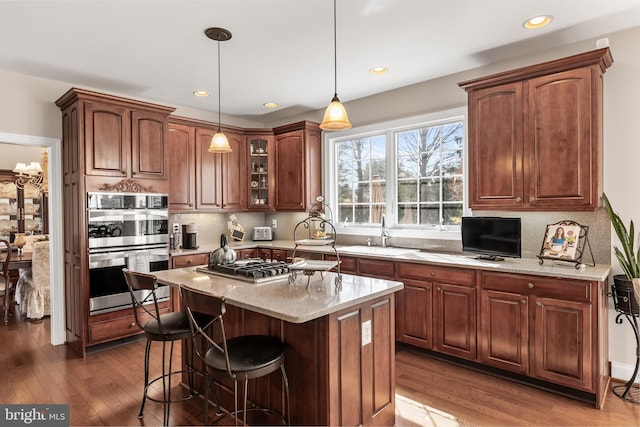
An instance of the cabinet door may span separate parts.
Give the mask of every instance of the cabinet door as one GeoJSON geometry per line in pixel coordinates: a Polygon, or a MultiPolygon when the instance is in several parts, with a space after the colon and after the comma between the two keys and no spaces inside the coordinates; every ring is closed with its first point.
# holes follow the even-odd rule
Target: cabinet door
{"type": "Polygon", "coordinates": [[[167,175],[166,169],[167,123],[167,115],[157,114],[148,112],[132,111],[131,116],[132,135],[131,144],[131,159],[132,163],[131,172],[131,177],[142,178],[166,179],[167,175]]]}
{"type": "Polygon", "coordinates": [[[85,163],[87,175],[96,175],[126,177],[129,173],[129,155],[131,144],[131,125],[129,112],[126,108],[90,102],[85,102],[84,107],[85,163]]]}
{"type": "Polygon", "coordinates": [[[545,207],[575,209],[594,209],[598,206],[599,162],[601,156],[600,137],[596,135],[599,112],[592,109],[592,81],[590,68],[582,68],[532,79],[528,82],[529,106],[527,140],[525,158],[529,158],[528,169],[524,174],[530,181],[527,186],[529,195],[527,202],[533,207],[545,207]]]}
{"type": "Polygon", "coordinates": [[[211,140],[216,131],[211,129],[197,128],[196,131],[196,209],[209,210],[220,210],[222,207],[221,186],[221,154],[216,154],[208,152],[211,140]]]}
{"type": "Polygon", "coordinates": [[[523,83],[517,82],[471,92],[469,96],[469,180],[470,207],[480,209],[501,207],[506,208],[517,208],[523,206],[523,137],[522,133],[523,111],[523,83]]]}
{"type": "Polygon", "coordinates": [[[276,171],[275,198],[276,210],[283,210],[300,211],[304,210],[305,204],[304,181],[305,172],[304,159],[304,132],[300,130],[290,132],[276,136],[276,171]]]}
{"type": "Polygon", "coordinates": [[[193,127],[174,124],[170,124],[168,131],[168,139],[167,143],[169,155],[167,164],[168,168],[169,184],[169,209],[173,211],[176,210],[193,210],[195,205],[195,130],[193,127]]]}
{"type": "Polygon", "coordinates": [[[246,186],[246,160],[245,139],[243,135],[230,133],[226,134],[230,146],[233,152],[220,154],[221,172],[220,182],[222,192],[221,196],[223,209],[235,212],[241,211],[246,208],[247,191],[246,186]]]}
{"type": "Polygon", "coordinates": [[[274,209],[275,164],[275,150],[274,138],[272,135],[248,136],[247,138],[248,178],[249,176],[247,205],[250,210],[256,210],[261,211],[274,209]]]}
{"type": "Polygon", "coordinates": [[[592,339],[593,333],[591,328],[592,320],[591,304],[540,297],[535,299],[535,316],[532,341],[534,345],[531,357],[531,375],[538,378],[558,384],[593,392],[597,385],[598,378],[592,378],[592,339]]]}
{"type": "Polygon", "coordinates": [[[423,282],[414,280],[402,279],[404,285],[404,289],[397,293],[396,305],[397,309],[396,313],[397,325],[397,340],[428,349],[432,349],[432,321],[433,317],[432,304],[432,286],[430,282],[423,282]]]}
{"type": "Polygon", "coordinates": [[[478,362],[523,374],[528,374],[529,368],[529,349],[528,297],[519,293],[488,290],[482,290],[480,297],[480,310],[478,338],[478,362]]]}
{"type": "Polygon", "coordinates": [[[434,349],[440,352],[467,359],[474,360],[476,356],[476,300],[474,288],[437,282],[432,283],[435,288],[434,301],[435,322],[434,327],[434,349]]]}

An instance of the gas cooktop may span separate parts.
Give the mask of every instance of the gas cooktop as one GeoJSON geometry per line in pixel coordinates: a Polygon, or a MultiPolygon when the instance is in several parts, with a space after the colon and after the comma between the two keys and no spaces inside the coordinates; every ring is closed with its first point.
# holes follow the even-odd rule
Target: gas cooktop
{"type": "Polygon", "coordinates": [[[218,276],[227,277],[251,283],[258,284],[278,280],[285,278],[290,271],[288,264],[282,261],[264,261],[260,259],[250,259],[246,260],[239,260],[232,264],[211,264],[207,267],[197,267],[196,271],[218,276]]]}

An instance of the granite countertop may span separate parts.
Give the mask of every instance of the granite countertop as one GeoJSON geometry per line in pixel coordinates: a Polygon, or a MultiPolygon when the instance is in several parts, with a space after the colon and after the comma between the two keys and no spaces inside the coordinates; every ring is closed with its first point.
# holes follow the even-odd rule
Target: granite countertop
{"type": "MultiPolygon", "coordinates": [[[[463,254],[449,254],[432,252],[418,251],[392,256],[376,254],[345,252],[343,247],[337,245],[336,249],[340,256],[350,256],[372,258],[386,260],[408,262],[455,267],[470,268],[482,270],[563,278],[594,281],[605,281],[611,272],[611,266],[603,264],[596,265],[595,267],[587,266],[576,268],[574,263],[564,262],[545,259],[541,266],[537,258],[507,258],[502,261],[493,261],[479,260],[476,256],[463,254]]],[[[295,242],[288,240],[276,240],[274,241],[238,242],[230,244],[229,247],[235,250],[257,248],[255,247],[292,250],[296,247],[295,242]]],[[[194,250],[170,250],[172,256],[200,253],[209,253],[219,247],[219,245],[204,245],[194,250]]],[[[298,245],[296,250],[308,252],[318,252],[328,254],[334,253],[332,246],[308,246],[298,245]]]]}
{"type": "Polygon", "coordinates": [[[336,273],[326,272],[317,272],[311,277],[307,288],[307,276],[299,274],[294,283],[290,285],[288,279],[290,275],[285,275],[280,279],[259,284],[250,283],[239,280],[198,272],[195,266],[178,269],[153,272],[159,283],[172,286],[181,285],[211,295],[224,297],[228,304],[256,312],[292,323],[303,323],[403,289],[401,282],[342,274],[342,288],[337,291],[335,285],[336,273]]]}

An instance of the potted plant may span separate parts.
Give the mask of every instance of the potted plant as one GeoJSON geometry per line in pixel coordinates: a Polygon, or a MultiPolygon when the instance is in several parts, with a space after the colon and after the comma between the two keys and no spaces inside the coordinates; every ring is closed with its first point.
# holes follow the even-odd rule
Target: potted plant
{"type": "Polygon", "coordinates": [[[606,195],[603,194],[604,205],[622,248],[614,246],[614,252],[619,263],[625,274],[615,275],[612,290],[617,309],[636,316],[639,314],[640,296],[640,247],[635,248],[635,230],[633,220],[630,221],[628,229],[620,217],[613,209],[606,195]]]}

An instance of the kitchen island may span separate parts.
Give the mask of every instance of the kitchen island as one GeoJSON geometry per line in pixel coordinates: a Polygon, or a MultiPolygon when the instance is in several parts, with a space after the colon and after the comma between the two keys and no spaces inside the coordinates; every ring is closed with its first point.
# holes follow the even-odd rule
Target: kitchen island
{"type": "MultiPolygon", "coordinates": [[[[178,269],[154,272],[160,284],[188,287],[200,292],[225,298],[227,305],[225,324],[228,338],[239,335],[260,334],[280,336],[287,345],[286,366],[290,389],[292,425],[395,425],[395,354],[394,293],[404,288],[401,282],[342,274],[342,287],[338,290],[335,285],[336,272],[314,273],[307,286],[307,276],[301,275],[290,285],[287,274],[280,279],[259,284],[202,273],[194,267],[178,269]]],[[[284,401],[280,375],[276,373],[258,381],[255,388],[250,388],[250,399],[266,406],[283,410],[284,401]]],[[[223,386],[223,405],[231,400],[229,383],[223,386]]]]}

